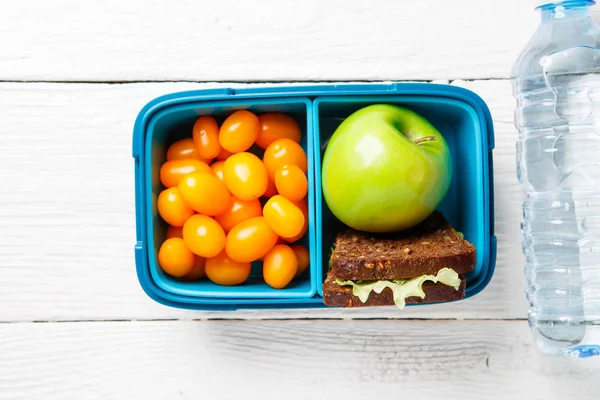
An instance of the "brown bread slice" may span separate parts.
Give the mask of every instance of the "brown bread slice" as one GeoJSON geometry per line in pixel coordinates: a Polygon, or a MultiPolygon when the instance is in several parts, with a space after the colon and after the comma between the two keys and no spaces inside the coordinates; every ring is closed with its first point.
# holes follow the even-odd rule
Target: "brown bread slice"
{"type": "MultiPolygon", "coordinates": [[[[324,305],[328,306],[353,308],[356,307],[379,306],[394,306],[393,293],[390,288],[386,288],[379,294],[372,291],[364,304],[358,297],[352,295],[352,286],[342,286],[336,283],[334,278],[330,272],[323,286],[324,305]]],[[[422,288],[425,294],[425,298],[414,296],[406,298],[406,304],[417,304],[439,302],[447,302],[462,299],[465,294],[466,278],[461,276],[461,284],[457,290],[453,287],[438,283],[427,281],[423,284],[422,288]]]]}
{"type": "Polygon", "coordinates": [[[337,236],[330,266],[331,275],[343,280],[385,280],[414,278],[424,275],[436,275],[439,270],[445,267],[451,268],[460,275],[475,269],[476,253],[474,246],[462,238],[440,213],[436,211],[420,224],[409,230],[393,234],[372,234],[349,229],[340,232],[337,236]]]}

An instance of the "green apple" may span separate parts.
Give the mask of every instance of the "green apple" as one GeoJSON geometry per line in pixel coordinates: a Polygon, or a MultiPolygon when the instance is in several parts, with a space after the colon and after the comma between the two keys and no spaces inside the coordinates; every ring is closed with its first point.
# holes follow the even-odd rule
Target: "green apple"
{"type": "Polygon", "coordinates": [[[404,230],[415,226],[432,213],[446,195],[452,176],[452,165],[451,156],[447,143],[440,132],[422,116],[406,108],[384,104],[378,104],[365,107],[355,112],[342,122],[332,136],[325,150],[322,167],[322,187],[325,200],[330,210],[340,221],[354,229],[369,232],[391,232],[404,230]]]}

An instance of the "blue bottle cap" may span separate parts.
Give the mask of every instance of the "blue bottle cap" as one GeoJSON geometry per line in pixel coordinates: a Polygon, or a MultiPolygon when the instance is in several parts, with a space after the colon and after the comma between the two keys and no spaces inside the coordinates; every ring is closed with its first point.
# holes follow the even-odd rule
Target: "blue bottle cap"
{"type": "Polygon", "coordinates": [[[563,5],[570,5],[586,3],[590,5],[595,4],[596,0],[535,0],[535,8],[538,8],[551,5],[557,5],[563,3],[565,4],[563,5]]]}

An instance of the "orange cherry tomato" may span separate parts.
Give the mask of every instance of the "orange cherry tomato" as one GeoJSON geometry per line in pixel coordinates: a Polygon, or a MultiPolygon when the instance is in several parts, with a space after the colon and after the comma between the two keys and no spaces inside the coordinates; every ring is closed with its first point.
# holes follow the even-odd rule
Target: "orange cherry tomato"
{"type": "Polygon", "coordinates": [[[236,225],[227,235],[225,247],[228,257],[239,262],[252,262],[257,260],[264,256],[275,244],[278,238],[277,234],[273,231],[267,223],[264,217],[257,217],[251,218],[236,225]]]}
{"type": "Polygon", "coordinates": [[[263,278],[268,285],[276,289],[283,289],[292,281],[296,274],[298,269],[298,260],[296,254],[292,248],[286,245],[276,245],[265,255],[263,265],[263,278]]]}
{"type": "Polygon", "coordinates": [[[263,196],[269,198],[273,196],[278,194],[274,180],[269,178],[268,180],[267,187],[267,188],[263,196]]]}
{"type": "Polygon", "coordinates": [[[220,225],[214,219],[204,215],[196,214],[187,220],[183,227],[183,239],[187,247],[195,254],[199,256],[208,258],[213,257],[220,253],[223,249],[225,245],[225,233],[220,225]]]}
{"type": "Polygon", "coordinates": [[[212,159],[218,156],[222,148],[219,142],[219,128],[215,119],[210,116],[201,116],[196,121],[193,127],[193,140],[198,154],[204,159],[212,159]]]}
{"type": "Polygon", "coordinates": [[[194,215],[194,211],[185,203],[182,195],[177,187],[173,187],[163,190],[159,195],[157,201],[157,206],[158,212],[162,219],[170,225],[178,227],[182,226],[188,218],[194,215]]]}
{"type": "Polygon", "coordinates": [[[287,138],[299,143],[301,139],[301,131],[299,125],[291,116],[280,113],[267,113],[259,116],[260,130],[259,134],[256,140],[256,144],[261,148],[265,149],[273,142],[278,139],[287,138]]]}
{"type": "Polygon", "coordinates": [[[274,180],[276,188],[279,194],[291,201],[298,201],[306,197],[308,190],[308,184],[307,177],[297,165],[285,165],[277,170],[275,173],[274,180]]]}
{"type": "Polygon", "coordinates": [[[230,115],[223,123],[220,129],[219,136],[220,145],[229,152],[234,153],[243,152],[249,149],[255,141],[258,135],[260,128],[260,124],[257,116],[252,112],[245,110],[239,110],[230,115]]]}
{"type": "Polygon", "coordinates": [[[216,220],[227,233],[236,225],[248,219],[262,215],[262,207],[260,201],[256,199],[248,201],[243,201],[233,196],[230,208],[224,213],[215,217],[216,220]]]}
{"type": "Polygon", "coordinates": [[[289,139],[279,139],[271,143],[266,149],[263,157],[263,161],[267,170],[269,177],[273,179],[276,171],[280,168],[286,165],[297,165],[305,175],[307,171],[307,158],[305,152],[299,144],[289,139]]]}
{"type": "Polygon", "coordinates": [[[293,243],[299,240],[305,235],[308,230],[308,222],[309,224],[308,215],[308,207],[307,203],[305,199],[303,199],[303,200],[295,202],[293,202],[302,212],[304,216],[305,220],[305,222],[301,232],[297,235],[293,237],[288,238],[284,238],[285,241],[289,243],[293,243]]]}
{"type": "Polygon", "coordinates": [[[294,245],[290,247],[295,253],[298,261],[298,265],[297,272],[294,278],[299,278],[308,267],[310,262],[310,256],[309,252],[307,248],[301,245],[294,245]]]}
{"type": "Polygon", "coordinates": [[[175,142],[167,148],[166,159],[167,161],[185,159],[197,159],[202,161],[207,162],[208,160],[202,158],[198,153],[195,146],[194,142],[192,138],[186,138],[175,142]]]}
{"type": "Polygon", "coordinates": [[[194,265],[191,270],[187,274],[183,276],[183,279],[187,281],[196,281],[206,277],[205,269],[205,265],[206,259],[202,257],[195,256],[195,260],[194,265]]]}
{"type": "Polygon", "coordinates": [[[178,227],[172,226],[170,225],[167,229],[166,233],[166,237],[167,239],[176,237],[181,238],[183,238],[182,229],[182,227],[178,227]]]}
{"type": "Polygon", "coordinates": [[[276,233],[278,235],[285,239],[294,237],[301,233],[305,223],[305,218],[300,208],[290,201],[281,195],[277,195],[270,198],[265,205],[263,209],[263,215],[269,225],[276,233]]]}
{"type": "Polygon", "coordinates": [[[186,246],[182,238],[171,238],[164,241],[159,250],[158,255],[158,262],[162,270],[169,275],[177,277],[182,277],[191,271],[194,265],[195,260],[194,255],[186,246]]]}
{"type": "Polygon", "coordinates": [[[160,179],[165,188],[177,186],[182,178],[189,173],[194,172],[211,172],[210,167],[205,162],[195,159],[179,159],[165,162],[160,169],[160,179]]]}
{"type": "Polygon", "coordinates": [[[217,156],[217,160],[222,161],[226,160],[227,158],[233,154],[233,153],[230,152],[222,148],[220,153],[217,156]]]}
{"type": "Polygon", "coordinates": [[[230,156],[224,163],[223,175],[226,186],[232,194],[242,200],[247,201],[257,199],[264,194],[267,188],[268,180],[267,173],[264,165],[258,157],[250,153],[242,152],[230,156]]]}
{"type": "Polygon", "coordinates": [[[210,167],[211,169],[213,174],[222,181],[224,181],[223,168],[224,170],[224,161],[217,161],[212,163],[210,167]]]}
{"type": "Polygon", "coordinates": [[[205,266],[206,276],[213,282],[218,285],[229,286],[238,285],[246,281],[251,271],[251,262],[238,262],[228,257],[224,250],[220,254],[214,257],[207,259],[205,266]]]}
{"type": "Polygon", "coordinates": [[[293,201],[293,202],[302,212],[307,218],[308,214],[308,205],[306,199],[304,199],[297,201],[293,201]]]}
{"type": "Polygon", "coordinates": [[[230,207],[231,199],[231,195],[224,183],[211,173],[203,172],[193,172],[183,177],[179,184],[179,189],[184,200],[192,209],[200,213],[210,216],[215,216],[223,213],[230,207]]]}

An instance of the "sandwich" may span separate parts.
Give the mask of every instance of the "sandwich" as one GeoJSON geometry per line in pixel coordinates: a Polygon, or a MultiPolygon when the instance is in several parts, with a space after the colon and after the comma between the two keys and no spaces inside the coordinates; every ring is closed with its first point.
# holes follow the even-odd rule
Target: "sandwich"
{"type": "Polygon", "coordinates": [[[441,213],[436,211],[414,228],[393,234],[373,234],[347,228],[338,232],[330,259],[330,267],[323,287],[324,305],[338,307],[395,306],[402,308],[407,304],[447,302],[461,299],[465,296],[466,274],[474,269],[476,264],[476,252],[474,246],[463,238],[448,222],[441,213]]]}

